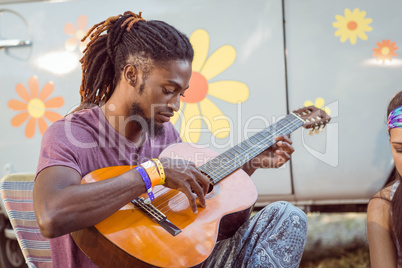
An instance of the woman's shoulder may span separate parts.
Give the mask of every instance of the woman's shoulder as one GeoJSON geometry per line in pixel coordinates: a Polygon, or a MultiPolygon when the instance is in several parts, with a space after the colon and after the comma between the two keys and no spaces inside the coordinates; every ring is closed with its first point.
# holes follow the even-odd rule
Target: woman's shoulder
{"type": "Polygon", "coordinates": [[[389,185],[385,187],[375,194],[371,200],[378,199],[378,198],[383,199],[385,199],[388,203],[390,200],[391,196],[392,188],[395,182],[395,181],[389,184],[389,185]]]}
{"type": "Polygon", "coordinates": [[[389,229],[390,223],[390,197],[393,183],[381,190],[375,194],[369,202],[367,210],[367,222],[376,222],[378,223],[387,229],[389,229]]]}

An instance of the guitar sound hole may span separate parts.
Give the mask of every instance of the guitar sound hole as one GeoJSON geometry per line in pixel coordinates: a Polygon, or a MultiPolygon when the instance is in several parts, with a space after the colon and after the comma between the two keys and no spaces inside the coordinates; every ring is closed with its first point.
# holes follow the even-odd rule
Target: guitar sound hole
{"type": "MultiPolygon", "coordinates": [[[[211,191],[212,193],[212,191],[214,187],[210,182],[207,194],[209,194],[211,191]]],[[[195,193],[193,189],[191,189],[192,193],[195,193]]]]}
{"type": "Polygon", "coordinates": [[[213,190],[214,186],[211,184],[209,184],[209,186],[208,193],[209,193],[213,190]]]}
{"type": "MultiPolygon", "coordinates": [[[[211,182],[209,185],[208,193],[206,194],[208,194],[213,191],[214,186],[211,182]]],[[[207,173],[203,172],[201,172],[203,175],[209,178],[210,182],[214,181],[213,180],[207,173]]]]}

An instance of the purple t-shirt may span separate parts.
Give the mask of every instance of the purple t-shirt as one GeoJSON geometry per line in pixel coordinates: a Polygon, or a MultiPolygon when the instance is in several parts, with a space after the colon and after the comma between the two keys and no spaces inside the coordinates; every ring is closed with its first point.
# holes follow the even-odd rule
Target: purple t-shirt
{"type": "MultiPolygon", "coordinates": [[[[160,138],[151,138],[147,134],[143,144],[139,147],[133,142],[128,139],[113,128],[106,119],[99,106],[84,110],[71,114],[60,120],[52,124],[43,135],[39,160],[36,177],[43,169],[52,166],[66,166],[75,169],[83,177],[90,172],[103,167],[122,165],[135,165],[159,156],[163,149],[169,145],[181,141],[180,137],[178,133],[170,122],[164,124],[165,134],[160,138]]],[[[96,267],[75,244],[70,234],[68,234],[57,238],[50,239],[53,267],[96,267]]]]}

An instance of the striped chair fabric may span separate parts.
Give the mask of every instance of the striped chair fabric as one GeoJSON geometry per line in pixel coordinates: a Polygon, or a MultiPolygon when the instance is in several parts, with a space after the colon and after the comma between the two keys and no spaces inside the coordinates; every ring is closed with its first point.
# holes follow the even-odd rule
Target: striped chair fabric
{"type": "Polygon", "coordinates": [[[9,174],[2,178],[0,182],[0,192],[8,215],[12,226],[16,234],[20,246],[28,267],[52,267],[50,245],[48,240],[41,235],[34,211],[33,202],[33,196],[34,174],[9,174]]]}

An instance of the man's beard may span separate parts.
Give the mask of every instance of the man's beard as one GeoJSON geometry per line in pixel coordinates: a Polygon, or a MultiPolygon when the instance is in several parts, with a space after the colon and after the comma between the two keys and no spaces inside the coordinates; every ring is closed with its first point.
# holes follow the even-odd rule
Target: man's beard
{"type": "Polygon", "coordinates": [[[142,130],[148,133],[151,137],[155,138],[160,137],[164,135],[164,128],[162,124],[158,124],[153,120],[155,119],[148,118],[146,117],[143,109],[141,108],[139,103],[133,103],[130,109],[130,116],[134,117],[139,117],[136,121],[136,123],[140,126],[142,130]]]}

